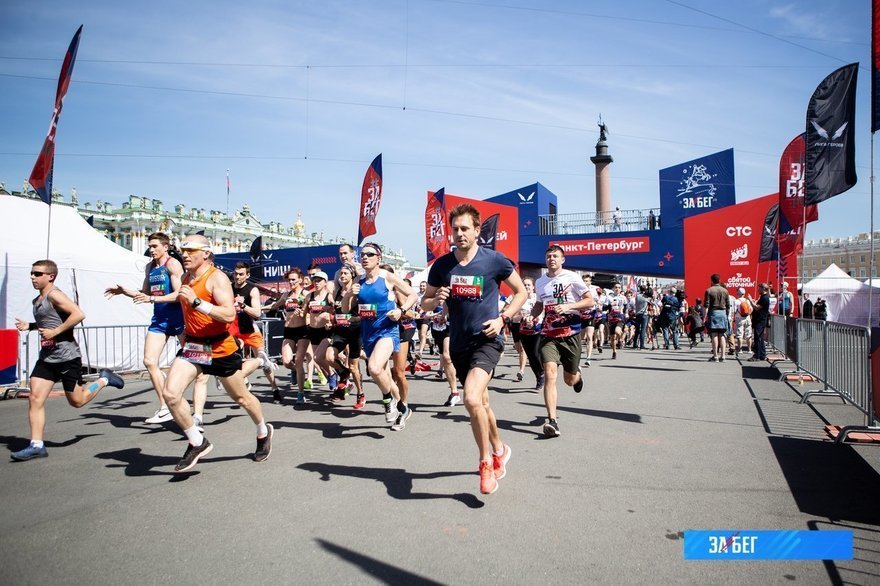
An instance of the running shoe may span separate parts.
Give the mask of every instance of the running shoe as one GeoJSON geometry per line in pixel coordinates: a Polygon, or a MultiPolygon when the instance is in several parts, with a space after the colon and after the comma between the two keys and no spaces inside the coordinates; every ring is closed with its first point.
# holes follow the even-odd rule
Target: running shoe
{"type": "Polygon", "coordinates": [[[503,449],[502,454],[498,455],[493,453],[492,460],[493,458],[493,467],[496,480],[500,480],[506,476],[506,465],[510,458],[512,453],[511,449],[507,444],[503,444],[503,449]]]}
{"type": "Polygon", "coordinates": [[[304,392],[298,390],[295,402],[298,405],[303,405],[306,403],[305,396],[304,392]]]}
{"type": "Polygon", "coordinates": [[[573,390],[577,393],[579,393],[582,391],[584,384],[584,378],[582,372],[577,382],[575,382],[573,386],[573,390]]]}
{"type": "Polygon", "coordinates": [[[603,350],[601,345],[597,345],[595,348],[598,353],[603,353],[603,350]]]}
{"type": "Polygon", "coordinates": [[[358,409],[359,410],[364,408],[365,406],[365,395],[363,394],[358,394],[356,399],[356,403],[354,405],[354,409],[358,409]]]}
{"type": "Polygon", "coordinates": [[[323,372],[319,369],[317,371],[319,385],[323,385],[327,384],[327,378],[323,372]]]}
{"type": "Polygon", "coordinates": [[[253,459],[257,462],[262,462],[268,459],[271,453],[272,447],[272,439],[274,431],[272,424],[267,424],[268,434],[262,438],[257,438],[257,444],[253,459]]]}
{"type": "Polygon", "coordinates": [[[516,373],[516,380],[517,382],[521,382],[523,379],[523,372],[521,371],[516,373]]]}
{"type": "Polygon", "coordinates": [[[167,406],[163,406],[155,411],[154,415],[144,420],[146,424],[156,424],[168,421],[174,418],[167,407],[167,406]]]}
{"type": "Polygon", "coordinates": [[[404,430],[406,425],[406,421],[411,417],[412,413],[412,409],[408,407],[405,412],[399,412],[396,420],[392,426],[391,425],[391,430],[396,431],[400,431],[404,430]]]}
{"type": "Polygon", "coordinates": [[[585,365],[586,367],[590,367],[591,365],[591,359],[587,358],[585,361],[585,365]]]}
{"type": "Polygon", "coordinates": [[[617,354],[616,350],[613,350],[612,353],[612,359],[617,359],[617,354]]]}
{"type": "Polygon", "coordinates": [[[394,423],[398,415],[397,406],[398,401],[392,398],[389,402],[384,402],[385,415],[386,421],[389,424],[394,423]]]}
{"type": "Polygon", "coordinates": [[[333,391],[331,399],[332,401],[337,402],[344,400],[346,395],[344,388],[339,390],[338,388],[333,391]]]}
{"type": "Polygon", "coordinates": [[[48,456],[48,453],[45,446],[37,447],[31,444],[21,450],[11,453],[11,458],[16,461],[25,461],[38,458],[44,458],[48,456]]]}
{"type": "Polygon", "coordinates": [[[328,385],[331,390],[335,390],[338,385],[339,381],[338,375],[334,370],[331,374],[327,380],[328,385]]]}
{"type": "Polygon", "coordinates": [[[544,385],[544,376],[543,374],[538,377],[534,390],[539,391],[543,389],[544,385]]]}
{"type": "Polygon", "coordinates": [[[415,358],[414,358],[409,361],[409,368],[411,375],[415,376],[416,372],[417,364],[415,358]]]}
{"type": "Polygon", "coordinates": [[[174,471],[178,473],[187,471],[193,468],[197,463],[199,459],[212,451],[213,446],[207,438],[203,436],[203,441],[201,445],[197,447],[188,444],[184,456],[175,467],[174,471]]]}
{"type": "Polygon", "coordinates": [[[215,376],[214,378],[215,382],[215,386],[218,391],[224,391],[224,388],[219,377],[215,376]]]}
{"type": "Polygon", "coordinates": [[[444,406],[451,407],[455,406],[461,403],[460,393],[451,393],[448,398],[444,405],[444,406]]]}
{"type": "Polygon", "coordinates": [[[492,462],[488,461],[481,461],[479,465],[480,487],[480,492],[483,494],[490,494],[495,492],[498,487],[498,483],[495,474],[492,462]]]}
{"type": "Polygon", "coordinates": [[[440,379],[444,378],[443,377],[443,372],[442,370],[438,370],[435,375],[435,378],[440,379]]]}
{"type": "Polygon", "coordinates": [[[310,380],[306,380],[305,382],[304,380],[303,388],[307,390],[311,390],[312,388],[312,383],[310,380]]]}
{"type": "Polygon", "coordinates": [[[546,438],[558,437],[562,434],[559,428],[558,423],[556,419],[548,419],[543,428],[543,432],[546,438]]]}
{"type": "Polygon", "coordinates": [[[281,393],[280,389],[276,388],[277,389],[273,389],[273,402],[280,403],[284,402],[283,401],[283,397],[281,393]]]}
{"type": "Polygon", "coordinates": [[[248,378],[245,378],[244,380],[246,388],[247,391],[250,392],[252,388],[252,386],[248,378]]]}
{"type": "Polygon", "coordinates": [[[107,369],[102,369],[99,373],[99,378],[104,378],[107,382],[107,386],[111,386],[120,389],[124,388],[124,380],[118,375],[107,369]]]}

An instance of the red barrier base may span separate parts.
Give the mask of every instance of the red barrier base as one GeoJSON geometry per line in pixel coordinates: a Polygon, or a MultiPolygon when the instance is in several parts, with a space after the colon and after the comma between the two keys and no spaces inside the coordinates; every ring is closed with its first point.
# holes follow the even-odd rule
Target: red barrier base
{"type": "Polygon", "coordinates": [[[786,381],[797,382],[818,382],[818,379],[808,374],[788,374],[784,377],[786,381]]]}
{"type": "MultiPolygon", "coordinates": [[[[880,443],[880,433],[856,432],[852,432],[847,435],[847,441],[851,441],[857,443],[880,443]]],[[[840,432],[840,426],[828,425],[824,427],[826,432],[832,439],[836,439],[840,432]]]]}

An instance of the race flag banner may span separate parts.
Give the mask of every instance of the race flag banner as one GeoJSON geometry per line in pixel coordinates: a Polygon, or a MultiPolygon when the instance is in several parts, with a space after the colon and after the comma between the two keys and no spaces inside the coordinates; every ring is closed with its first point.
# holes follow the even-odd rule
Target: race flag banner
{"type": "Polygon", "coordinates": [[[59,77],[55,100],[55,104],[47,136],[30,175],[28,181],[44,203],[52,205],[52,185],[54,161],[56,131],[63,104],[63,100],[68,90],[71,80],[82,30],[82,24],[76,32],[70,44],[64,59],[59,77]]]}
{"type": "Polygon", "coordinates": [[[479,246],[495,250],[500,214],[495,214],[484,220],[481,226],[478,241],[479,246]]]}
{"type": "Polygon", "coordinates": [[[262,236],[258,236],[252,243],[249,251],[250,261],[250,267],[251,279],[254,281],[262,281],[264,277],[263,272],[263,243],[262,236]]]}
{"type": "Polygon", "coordinates": [[[376,234],[376,219],[381,201],[383,183],[382,178],[382,157],[381,152],[373,161],[367,171],[363,181],[360,206],[360,213],[358,237],[357,241],[359,246],[367,236],[376,234]]]}
{"type": "Polygon", "coordinates": [[[818,205],[812,205],[804,209],[804,173],[805,135],[801,134],[793,139],[784,150],[780,160],[779,169],[779,204],[780,208],[779,239],[779,251],[780,257],[784,258],[794,254],[800,254],[802,250],[806,223],[818,220],[818,205]]]}
{"type": "Polygon", "coordinates": [[[880,129],[880,0],[872,0],[872,108],[872,120],[871,131],[872,133],[880,129]]]}
{"type": "Polygon", "coordinates": [[[426,245],[427,253],[427,264],[429,265],[438,258],[450,251],[450,245],[448,237],[445,201],[445,187],[435,192],[428,194],[428,200],[425,212],[426,245]]]}
{"type": "Polygon", "coordinates": [[[727,530],[684,530],[683,551],[683,559],[690,560],[739,561],[770,560],[852,560],[854,555],[854,536],[852,530],[727,530]]]}
{"type": "Polygon", "coordinates": [[[851,188],[857,181],[855,162],[855,118],[858,63],[854,63],[838,69],[823,80],[812,95],[806,113],[805,165],[805,204],[810,205],[822,202],[851,188]]]}
{"type": "Polygon", "coordinates": [[[770,207],[764,221],[759,257],[759,262],[764,262],[778,259],[779,251],[777,244],[777,237],[779,226],[779,211],[780,207],[778,203],[770,207]]]}

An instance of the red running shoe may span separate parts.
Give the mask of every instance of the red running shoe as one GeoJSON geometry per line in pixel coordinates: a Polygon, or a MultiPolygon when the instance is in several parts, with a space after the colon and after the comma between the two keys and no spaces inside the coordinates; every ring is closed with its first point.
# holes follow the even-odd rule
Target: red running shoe
{"type": "Polygon", "coordinates": [[[512,452],[511,448],[507,444],[503,444],[503,451],[501,455],[493,454],[492,458],[493,462],[493,467],[496,480],[499,480],[505,477],[506,473],[506,464],[510,459],[512,452]]]}
{"type": "Polygon", "coordinates": [[[488,461],[481,461],[479,466],[480,484],[480,490],[482,494],[490,494],[495,492],[498,487],[498,483],[495,474],[492,462],[488,461]]]}

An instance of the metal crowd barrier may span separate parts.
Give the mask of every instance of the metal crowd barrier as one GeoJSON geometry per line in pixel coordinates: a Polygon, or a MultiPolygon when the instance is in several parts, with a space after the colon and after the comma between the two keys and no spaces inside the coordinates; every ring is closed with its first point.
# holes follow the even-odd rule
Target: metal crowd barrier
{"type": "Polygon", "coordinates": [[[849,433],[860,431],[880,431],[874,411],[871,377],[870,336],[867,327],[817,320],[798,319],[775,315],[771,319],[771,330],[770,337],[772,346],[798,367],[795,373],[805,373],[822,383],[823,388],[808,390],[802,394],[801,403],[807,403],[813,396],[834,396],[853,406],[863,414],[865,419],[864,425],[843,426],[836,440],[837,444],[843,442],[849,433]]]}
{"type": "MultiPolygon", "coordinates": [[[[74,336],[80,347],[84,369],[87,374],[95,374],[102,368],[108,368],[122,374],[146,372],[143,362],[144,342],[148,325],[121,325],[119,326],[91,326],[77,327],[73,330],[74,336]]],[[[29,384],[30,373],[39,355],[39,334],[34,331],[19,332],[18,370],[19,378],[25,385],[29,384]]],[[[179,348],[177,338],[171,338],[167,343],[161,355],[159,365],[164,368],[172,362],[179,348]]]]}

